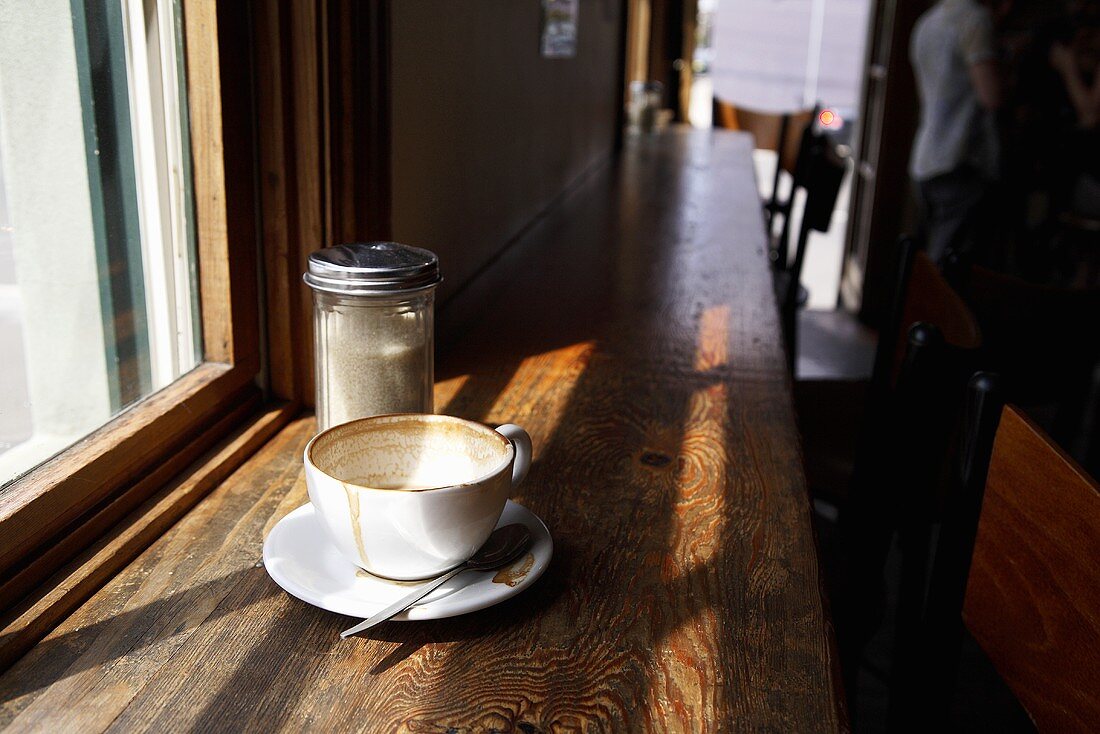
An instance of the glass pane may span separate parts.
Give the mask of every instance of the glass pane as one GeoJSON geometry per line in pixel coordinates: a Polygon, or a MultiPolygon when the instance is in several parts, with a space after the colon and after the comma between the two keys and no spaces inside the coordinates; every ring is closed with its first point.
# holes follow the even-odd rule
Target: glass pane
{"type": "Polygon", "coordinates": [[[201,357],[182,46],[177,0],[0,0],[0,385],[0,482],[3,486],[197,365],[201,357]]]}

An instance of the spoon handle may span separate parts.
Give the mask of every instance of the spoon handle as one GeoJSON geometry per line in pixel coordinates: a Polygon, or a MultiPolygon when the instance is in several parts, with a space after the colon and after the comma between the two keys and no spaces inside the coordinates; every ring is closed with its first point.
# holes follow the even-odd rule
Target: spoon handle
{"type": "Polygon", "coordinates": [[[389,619],[399,613],[405,610],[448,580],[467,568],[466,564],[462,564],[454,569],[418,588],[382,610],[358,624],[340,633],[342,639],[366,630],[389,619]]]}

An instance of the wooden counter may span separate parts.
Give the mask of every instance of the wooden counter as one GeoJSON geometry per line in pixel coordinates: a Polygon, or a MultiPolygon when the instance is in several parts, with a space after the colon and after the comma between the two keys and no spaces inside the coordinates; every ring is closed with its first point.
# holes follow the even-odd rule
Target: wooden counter
{"type": "Polygon", "coordinates": [[[314,428],[311,417],[293,422],[0,679],[0,722],[16,729],[100,731],[106,729],[470,732],[775,730],[804,732],[842,729],[844,722],[790,395],[765,252],[761,213],[752,174],[750,139],[737,133],[677,131],[630,142],[622,159],[591,175],[509,249],[493,270],[507,274],[485,310],[438,364],[437,410],[478,420],[521,423],[535,439],[535,464],[516,498],[545,519],[557,544],[551,568],[532,588],[495,608],[444,621],[384,624],[365,637],[341,640],[337,634],[353,620],[316,609],[285,594],[269,579],[260,562],[263,535],[279,518],[306,501],[300,454],[314,428]]]}

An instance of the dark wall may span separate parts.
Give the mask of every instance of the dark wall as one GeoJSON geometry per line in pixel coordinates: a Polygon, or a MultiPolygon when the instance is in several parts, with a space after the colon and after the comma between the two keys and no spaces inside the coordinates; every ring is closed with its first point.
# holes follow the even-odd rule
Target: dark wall
{"type": "Polygon", "coordinates": [[[435,0],[401,0],[392,4],[392,234],[396,240],[432,249],[439,254],[445,277],[440,296],[445,301],[584,172],[605,158],[612,151],[621,92],[620,3],[616,0],[581,0],[577,56],[571,59],[543,59],[539,52],[541,4],[538,0],[468,0],[458,3],[435,0]]]}

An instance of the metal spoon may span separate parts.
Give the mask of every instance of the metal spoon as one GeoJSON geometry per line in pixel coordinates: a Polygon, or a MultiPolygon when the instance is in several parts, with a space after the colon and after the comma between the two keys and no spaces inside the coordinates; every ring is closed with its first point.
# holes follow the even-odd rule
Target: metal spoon
{"type": "Polygon", "coordinates": [[[531,535],[527,527],[521,524],[510,524],[497,529],[493,532],[483,546],[466,562],[412,592],[359,624],[341,632],[342,639],[366,630],[389,619],[412,605],[448,580],[465,570],[491,570],[504,565],[516,558],[529,544],[531,535]]]}

